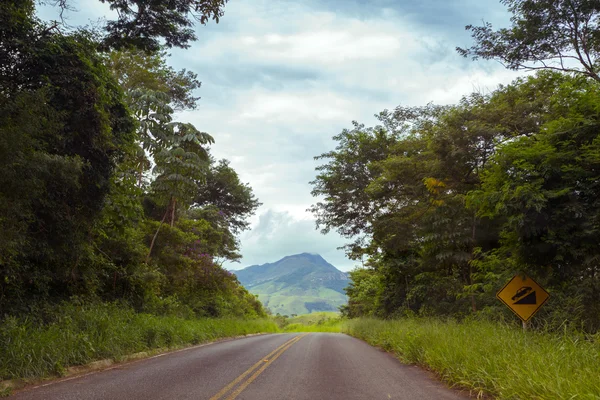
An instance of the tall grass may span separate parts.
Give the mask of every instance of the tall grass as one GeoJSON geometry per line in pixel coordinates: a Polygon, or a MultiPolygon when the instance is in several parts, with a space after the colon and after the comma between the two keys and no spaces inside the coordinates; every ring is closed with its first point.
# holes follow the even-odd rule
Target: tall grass
{"type": "Polygon", "coordinates": [[[7,318],[0,322],[0,379],[35,378],[63,373],[66,367],[88,363],[92,361],[107,358],[119,359],[129,354],[160,348],[173,348],[197,344],[221,338],[263,332],[278,332],[277,326],[272,320],[258,319],[253,320],[231,319],[186,319],[137,313],[130,309],[112,304],[101,304],[82,306],[67,304],[56,311],[54,320],[48,324],[40,324],[27,319],[7,318]]]}
{"type": "Polygon", "coordinates": [[[341,332],[342,321],[340,318],[339,313],[331,312],[318,312],[314,313],[301,315],[287,319],[286,324],[284,327],[285,332],[341,332]]]}
{"type": "Polygon", "coordinates": [[[385,321],[370,319],[360,319],[344,322],[342,331],[395,354],[401,361],[423,365],[437,372],[445,381],[470,389],[476,394],[490,394],[501,399],[600,399],[600,344],[598,338],[585,338],[571,334],[560,335],[535,332],[525,332],[516,328],[485,321],[449,322],[427,319],[408,319],[393,321],[385,321]]]}

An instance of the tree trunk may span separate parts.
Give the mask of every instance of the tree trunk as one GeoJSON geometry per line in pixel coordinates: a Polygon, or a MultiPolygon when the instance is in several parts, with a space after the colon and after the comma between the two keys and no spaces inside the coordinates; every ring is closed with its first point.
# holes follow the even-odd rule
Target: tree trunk
{"type": "Polygon", "coordinates": [[[176,198],[172,198],[171,203],[171,219],[170,226],[173,227],[174,223],[175,216],[176,202],[177,202],[176,198]]]}
{"type": "Polygon", "coordinates": [[[158,234],[168,214],[169,210],[169,208],[168,207],[153,237],[145,262],[148,264],[150,257],[152,251],[158,234]]]}

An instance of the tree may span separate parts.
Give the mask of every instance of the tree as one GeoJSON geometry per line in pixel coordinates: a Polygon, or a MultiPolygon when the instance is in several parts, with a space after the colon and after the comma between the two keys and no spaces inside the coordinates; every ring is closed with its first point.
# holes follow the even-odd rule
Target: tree
{"type": "Polygon", "coordinates": [[[171,227],[174,226],[177,206],[185,208],[191,204],[198,191],[198,183],[204,183],[209,161],[209,155],[204,146],[215,141],[208,133],[198,131],[192,124],[177,123],[168,125],[167,135],[163,139],[158,141],[160,147],[155,156],[156,165],[153,172],[158,176],[152,183],[152,191],[158,200],[158,204],[165,206],[166,211],[152,239],[148,253],[147,260],[148,261],[161,226],[170,212],[171,216],[170,223],[171,227]]]}
{"type": "Polygon", "coordinates": [[[511,28],[493,30],[490,22],[480,26],[467,25],[466,29],[471,31],[476,44],[470,48],[456,48],[461,55],[468,57],[499,60],[508,68],[517,70],[522,69],[530,70],[547,69],[574,73],[589,77],[600,82],[599,68],[600,42],[600,3],[594,0],[502,0],[513,14],[511,28]]]}
{"type": "Polygon", "coordinates": [[[0,190],[0,218],[2,242],[7,244],[0,255],[2,308],[8,310],[26,306],[23,299],[37,300],[63,296],[81,291],[91,291],[97,280],[90,240],[111,185],[111,178],[133,140],[133,122],[128,113],[119,89],[97,54],[95,44],[85,35],[61,35],[33,20],[31,4],[23,1],[22,6],[13,4],[8,13],[1,15],[9,21],[0,21],[4,44],[10,48],[9,65],[4,67],[0,104],[0,149],[3,171],[0,190]],[[17,26],[26,28],[13,30],[11,16],[19,16],[17,26]]]}
{"type": "MultiPolygon", "coordinates": [[[[565,114],[547,100],[568,98],[564,83],[570,81],[566,75],[541,73],[538,78],[522,79],[489,95],[473,94],[454,106],[408,109],[400,107],[392,113],[384,112],[380,116],[384,126],[360,130],[356,136],[378,129],[400,132],[392,143],[374,152],[374,147],[384,142],[364,141],[372,146],[360,146],[340,135],[341,142],[334,152],[329,153],[330,163],[320,167],[316,183],[327,182],[318,193],[325,196],[324,206],[319,205],[316,210],[331,218],[325,221],[332,227],[357,227],[361,229],[341,231],[347,233],[348,237],[368,233],[362,245],[351,247],[359,256],[366,255],[369,274],[379,283],[376,306],[371,297],[359,297],[360,291],[349,292],[351,306],[356,310],[363,307],[384,316],[402,314],[402,309],[422,313],[461,315],[475,312],[494,301],[489,291],[496,287],[498,274],[485,275],[482,260],[499,247],[501,227],[505,219],[479,213],[471,200],[471,193],[481,188],[482,177],[489,169],[501,145],[537,135],[543,125],[565,114]],[[366,205],[360,214],[350,212],[358,205],[366,205]],[[345,176],[337,171],[353,171],[345,176]],[[371,175],[360,175],[367,170],[371,175]]],[[[568,100],[561,107],[569,107],[572,101],[568,100]]]]}
{"type": "MultiPolygon", "coordinates": [[[[117,11],[118,18],[114,20],[109,20],[104,28],[105,34],[102,40],[104,47],[108,49],[120,49],[133,47],[146,51],[158,51],[163,43],[168,47],[178,47],[185,48],[189,47],[189,42],[196,40],[196,36],[193,29],[194,22],[205,24],[211,19],[218,23],[224,13],[223,9],[228,0],[175,0],[165,1],[143,0],[99,0],[109,5],[111,10],[117,11]]],[[[48,2],[60,7],[63,11],[69,7],[70,0],[48,0],[48,2]]]]}
{"type": "Polygon", "coordinates": [[[572,314],[571,319],[576,317],[580,308],[584,312],[578,316],[584,320],[587,329],[595,331],[600,325],[597,306],[600,294],[600,272],[598,260],[600,249],[597,238],[600,233],[599,208],[600,188],[597,183],[600,176],[599,138],[600,117],[598,110],[598,85],[591,80],[575,79],[557,74],[545,74],[536,79],[553,80],[559,89],[554,95],[546,97],[548,119],[534,136],[525,136],[507,143],[501,147],[484,175],[481,189],[470,193],[471,201],[480,215],[502,220],[501,246],[491,253],[489,260],[482,260],[481,268],[491,270],[499,257],[512,267],[511,273],[525,273],[540,278],[544,284],[559,296],[564,296],[564,309],[555,304],[554,311],[562,315],[572,314]]]}
{"type": "MultiPolygon", "coordinates": [[[[342,235],[347,238],[370,234],[371,230],[369,222],[371,214],[380,207],[363,191],[379,173],[373,163],[386,158],[390,147],[397,139],[397,133],[388,131],[382,127],[371,128],[365,129],[364,125],[353,122],[354,127],[351,131],[346,129],[334,137],[339,143],[335,150],[315,157],[316,160],[329,159],[328,163],[317,167],[318,174],[315,180],[310,182],[313,186],[312,195],[316,197],[324,196],[324,201],[319,201],[308,210],[316,216],[317,227],[322,227],[322,233],[326,233],[335,228],[342,235]]],[[[360,238],[353,246],[360,247],[360,238]]]]}
{"type": "Polygon", "coordinates": [[[231,168],[228,160],[221,160],[217,162],[211,159],[211,165],[206,176],[206,180],[203,185],[199,185],[199,191],[194,200],[193,207],[207,211],[210,209],[214,210],[226,223],[228,228],[234,235],[249,228],[249,224],[246,219],[254,214],[256,210],[261,204],[254,195],[250,186],[241,182],[235,170],[231,168]]]}
{"type": "MultiPolygon", "coordinates": [[[[167,66],[164,51],[146,53],[135,49],[103,54],[97,36],[82,29],[70,34],[58,24],[47,25],[34,18],[34,1],[10,1],[0,7],[0,169],[0,317],[23,315],[48,322],[55,304],[62,301],[95,302],[105,300],[126,302],[140,311],[183,316],[221,316],[254,317],[266,315],[259,301],[241,286],[234,275],[221,267],[217,259],[240,259],[237,231],[247,228],[246,219],[259,204],[248,185],[242,185],[225,160],[210,171],[212,160],[207,149],[214,138],[191,125],[172,120],[175,109],[193,109],[198,99],[193,93],[200,85],[195,74],[184,70],[178,72],[167,66]],[[209,172],[214,172],[211,189],[201,196],[209,172]],[[216,203],[227,212],[227,219],[214,210],[216,203]],[[171,222],[162,230],[160,240],[155,240],[168,216],[171,222]],[[202,197],[202,207],[189,208],[192,203],[202,197]],[[148,258],[154,247],[153,260],[148,258]]],[[[106,1],[122,11],[119,20],[133,23],[122,27],[123,39],[145,45],[159,42],[162,32],[178,35],[182,28],[168,18],[187,16],[185,7],[196,5],[202,13],[201,4],[225,4],[221,2],[190,2],[106,1]],[[150,32],[154,23],[167,23],[162,31],[150,32]]],[[[57,0],[57,4],[67,7],[67,0],[57,0]]]]}
{"type": "Polygon", "coordinates": [[[380,312],[379,303],[382,295],[383,287],[381,280],[381,276],[371,269],[365,268],[356,268],[349,272],[351,282],[344,290],[349,297],[349,301],[347,305],[341,307],[342,315],[349,318],[362,317],[372,317],[377,316],[380,312]]]}
{"type": "Polygon", "coordinates": [[[106,64],[110,69],[126,94],[130,104],[135,106],[136,100],[142,93],[163,93],[168,99],[168,106],[178,111],[196,109],[199,98],[194,95],[194,91],[200,88],[201,83],[197,78],[197,74],[185,69],[178,71],[167,65],[167,52],[163,50],[151,52],[134,49],[112,51],[105,55],[106,64]]]}

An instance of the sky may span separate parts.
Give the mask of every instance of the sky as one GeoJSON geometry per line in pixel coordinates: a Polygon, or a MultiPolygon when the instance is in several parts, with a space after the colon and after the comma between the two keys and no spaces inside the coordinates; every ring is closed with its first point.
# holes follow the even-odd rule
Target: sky
{"type": "MultiPolygon", "coordinates": [[[[199,129],[210,133],[216,140],[210,151],[215,157],[228,159],[244,183],[248,183],[262,204],[253,218],[251,228],[240,236],[242,262],[224,266],[233,269],[276,261],[285,256],[304,252],[317,253],[344,272],[352,269],[357,263],[346,258],[340,247],[349,241],[333,232],[323,236],[316,227],[314,217],[306,210],[318,200],[310,195],[316,167],[320,164],[314,157],[335,148],[333,136],[352,126],[353,119],[368,126],[376,125],[375,113],[398,106],[417,106],[429,103],[452,104],[474,91],[488,92],[515,79],[517,74],[492,61],[473,61],[463,58],[455,51],[455,47],[468,47],[472,41],[464,25],[491,22],[496,27],[508,26],[510,16],[499,0],[294,0],[230,0],[218,25],[213,22],[196,27],[199,40],[186,50],[173,49],[168,63],[175,68],[193,70],[203,83],[197,94],[201,98],[198,109],[178,114],[179,120],[192,123],[199,129]]],[[[108,8],[98,0],[73,0],[74,11],[66,14],[68,23],[79,25],[109,14],[108,8]]],[[[42,19],[56,19],[56,10],[46,7],[38,10],[42,19]]]]}

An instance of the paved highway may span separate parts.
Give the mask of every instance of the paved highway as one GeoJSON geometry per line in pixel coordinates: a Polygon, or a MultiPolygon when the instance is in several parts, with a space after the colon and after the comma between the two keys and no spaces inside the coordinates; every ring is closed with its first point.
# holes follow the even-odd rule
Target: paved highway
{"type": "Polygon", "coordinates": [[[135,400],[234,400],[281,400],[296,399],[353,400],[380,399],[423,400],[427,399],[446,400],[466,399],[461,393],[448,389],[418,368],[401,364],[394,357],[354,338],[341,334],[312,333],[308,334],[276,334],[255,336],[217,343],[168,354],[162,356],[117,366],[111,369],[27,389],[10,397],[16,400],[86,400],[114,399],[135,400]]]}

